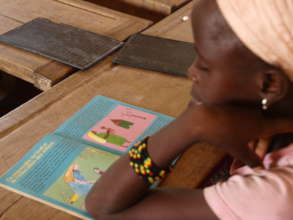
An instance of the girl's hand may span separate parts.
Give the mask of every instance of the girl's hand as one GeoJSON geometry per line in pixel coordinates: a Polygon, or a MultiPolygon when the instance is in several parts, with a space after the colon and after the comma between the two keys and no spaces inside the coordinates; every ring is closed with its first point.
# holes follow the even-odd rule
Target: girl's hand
{"type": "Polygon", "coordinates": [[[256,153],[247,146],[250,141],[261,139],[267,139],[276,134],[293,131],[293,120],[288,118],[265,118],[260,110],[255,110],[257,109],[242,106],[240,107],[228,105],[216,106],[197,105],[191,102],[187,110],[189,119],[188,122],[190,127],[194,132],[193,134],[195,139],[208,142],[220,148],[224,151],[243,162],[243,163],[253,167],[261,165],[260,157],[256,155],[256,153]]]}
{"type": "MultiPolygon", "coordinates": [[[[254,141],[250,141],[248,144],[249,149],[256,153],[261,160],[263,160],[268,150],[271,140],[271,138],[267,139],[261,139],[254,141]]],[[[234,159],[230,167],[230,172],[229,170],[230,175],[236,174],[235,173],[235,171],[241,167],[245,166],[244,165],[240,160],[236,159],[234,159]]]]}

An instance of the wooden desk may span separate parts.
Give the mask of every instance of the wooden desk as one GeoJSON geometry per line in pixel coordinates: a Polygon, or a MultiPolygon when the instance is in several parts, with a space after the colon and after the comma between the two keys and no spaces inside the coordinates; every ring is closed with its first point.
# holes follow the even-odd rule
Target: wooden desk
{"type": "MultiPolygon", "coordinates": [[[[148,19],[153,21],[157,21],[160,20],[166,16],[169,15],[179,8],[191,1],[192,0],[116,0],[114,4],[113,5],[113,1],[105,0],[85,0],[87,1],[116,10],[129,14],[140,17],[148,19]]],[[[73,2],[76,0],[59,0],[57,1],[68,2],[73,2]]]]}
{"type": "MultiPolygon", "coordinates": [[[[0,174],[2,174],[15,164],[29,149],[45,135],[53,131],[85,104],[98,94],[131,104],[156,111],[173,116],[177,116],[186,106],[190,98],[189,93],[191,85],[190,81],[184,78],[179,78],[159,73],[120,66],[112,66],[109,59],[97,65],[89,71],[79,72],[71,76],[63,81],[50,91],[55,90],[57,91],[70,86],[86,76],[88,80],[83,80],[83,84],[67,93],[50,105],[45,107],[39,112],[31,116],[30,120],[0,139],[1,150],[0,154],[1,158],[0,174]]],[[[213,148],[200,145],[193,148],[179,161],[178,168],[174,169],[170,182],[167,186],[193,187],[203,180],[218,160],[218,152],[213,148]],[[187,179],[180,179],[183,175],[187,179]]],[[[6,191],[1,190],[0,193],[0,207],[11,207],[2,215],[8,219],[53,219],[57,216],[66,216],[66,220],[72,218],[54,209],[6,191]]],[[[49,97],[54,94],[45,92],[40,96],[36,98],[49,97]]]]}
{"type": "MultiPolygon", "coordinates": [[[[53,0],[20,0],[6,1],[2,0],[0,11],[0,34],[4,33],[33,19],[39,17],[47,18],[55,22],[68,24],[77,27],[100,34],[115,38],[119,40],[123,40],[129,36],[142,30],[152,23],[150,21],[131,16],[102,7],[80,0],[76,0],[74,5],[71,5],[53,0]]],[[[50,88],[55,84],[76,70],[73,68],[55,61],[18,49],[0,43],[0,69],[7,73],[11,74],[33,84],[42,90],[46,90],[50,88]]]]}
{"type": "MultiPolygon", "coordinates": [[[[112,66],[110,57],[89,70],[78,72],[59,83],[50,90],[43,93],[0,120],[0,145],[1,149],[0,154],[0,174],[2,174],[11,167],[37,142],[46,134],[52,132],[86,103],[98,94],[131,104],[173,116],[176,116],[183,111],[190,99],[189,93],[191,86],[191,82],[185,78],[180,78],[155,72],[121,66],[112,66]]],[[[205,144],[198,144],[184,154],[171,175],[168,177],[163,185],[190,188],[196,187],[208,174],[215,165],[223,158],[223,154],[212,147],[205,144]]],[[[0,214],[3,213],[2,217],[8,219],[37,219],[41,220],[46,219],[76,219],[76,218],[39,203],[4,190],[0,190],[0,214]]],[[[187,22],[180,25],[170,25],[170,28],[161,33],[171,37],[171,33],[176,33],[176,28],[180,27],[180,31],[189,26],[187,22]]],[[[178,12],[179,17],[173,17],[170,21],[179,21],[181,14],[178,12]]],[[[148,32],[150,33],[159,28],[155,24],[148,32]]],[[[164,24],[163,22],[157,25],[164,24]]]]}
{"type": "Polygon", "coordinates": [[[183,41],[193,43],[193,37],[190,16],[193,5],[197,3],[198,1],[199,0],[195,0],[180,9],[172,14],[161,21],[157,23],[150,28],[146,29],[143,33],[148,35],[161,37],[170,39],[183,41]],[[188,20],[185,20],[185,19],[187,15],[188,20]]]}

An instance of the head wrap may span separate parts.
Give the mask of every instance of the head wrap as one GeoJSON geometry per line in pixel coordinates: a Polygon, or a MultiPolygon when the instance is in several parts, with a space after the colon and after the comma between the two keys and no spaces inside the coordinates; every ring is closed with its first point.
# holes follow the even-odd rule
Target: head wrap
{"type": "Polygon", "coordinates": [[[216,0],[222,13],[228,23],[239,38],[251,51],[268,63],[281,68],[293,82],[293,0],[216,0]]]}

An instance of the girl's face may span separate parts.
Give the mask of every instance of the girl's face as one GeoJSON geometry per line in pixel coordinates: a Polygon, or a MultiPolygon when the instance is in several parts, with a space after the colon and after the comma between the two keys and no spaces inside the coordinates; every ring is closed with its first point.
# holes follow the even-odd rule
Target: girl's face
{"type": "Polygon", "coordinates": [[[189,69],[187,75],[193,82],[191,94],[194,101],[209,104],[217,104],[237,102],[240,103],[259,103],[261,99],[260,95],[262,86],[260,85],[259,74],[266,64],[257,57],[245,47],[235,35],[228,25],[217,7],[215,1],[204,0],[193,10],[192,17],[192,23],[195,45],[195,49],[198,55],[189,69]]]}

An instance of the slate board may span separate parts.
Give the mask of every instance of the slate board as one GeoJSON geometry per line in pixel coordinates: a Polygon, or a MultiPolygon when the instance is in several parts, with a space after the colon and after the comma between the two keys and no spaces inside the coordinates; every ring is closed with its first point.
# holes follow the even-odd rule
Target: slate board
{"type": "Polygon", "coordinates": [[[66,24],[56,23],[44,18],[37,18],[0,36],[0,42],[44,56],[79,69],[84,69],[88,68],[122,46],[124,44],[117,40],[91,32],[80,29],[66,24]]]}
{"type": "Polygon", "coordinates": [[[186,76],[186,72],[188,68],[192,63],[196,55],[193,44],[191,43],[180,41],[140,34],[136,34],[127,41],[124,46],[113,59],[113,63],[117,64],[130,66],[154,71],[167,73],[179,76],[186,76]]]}

